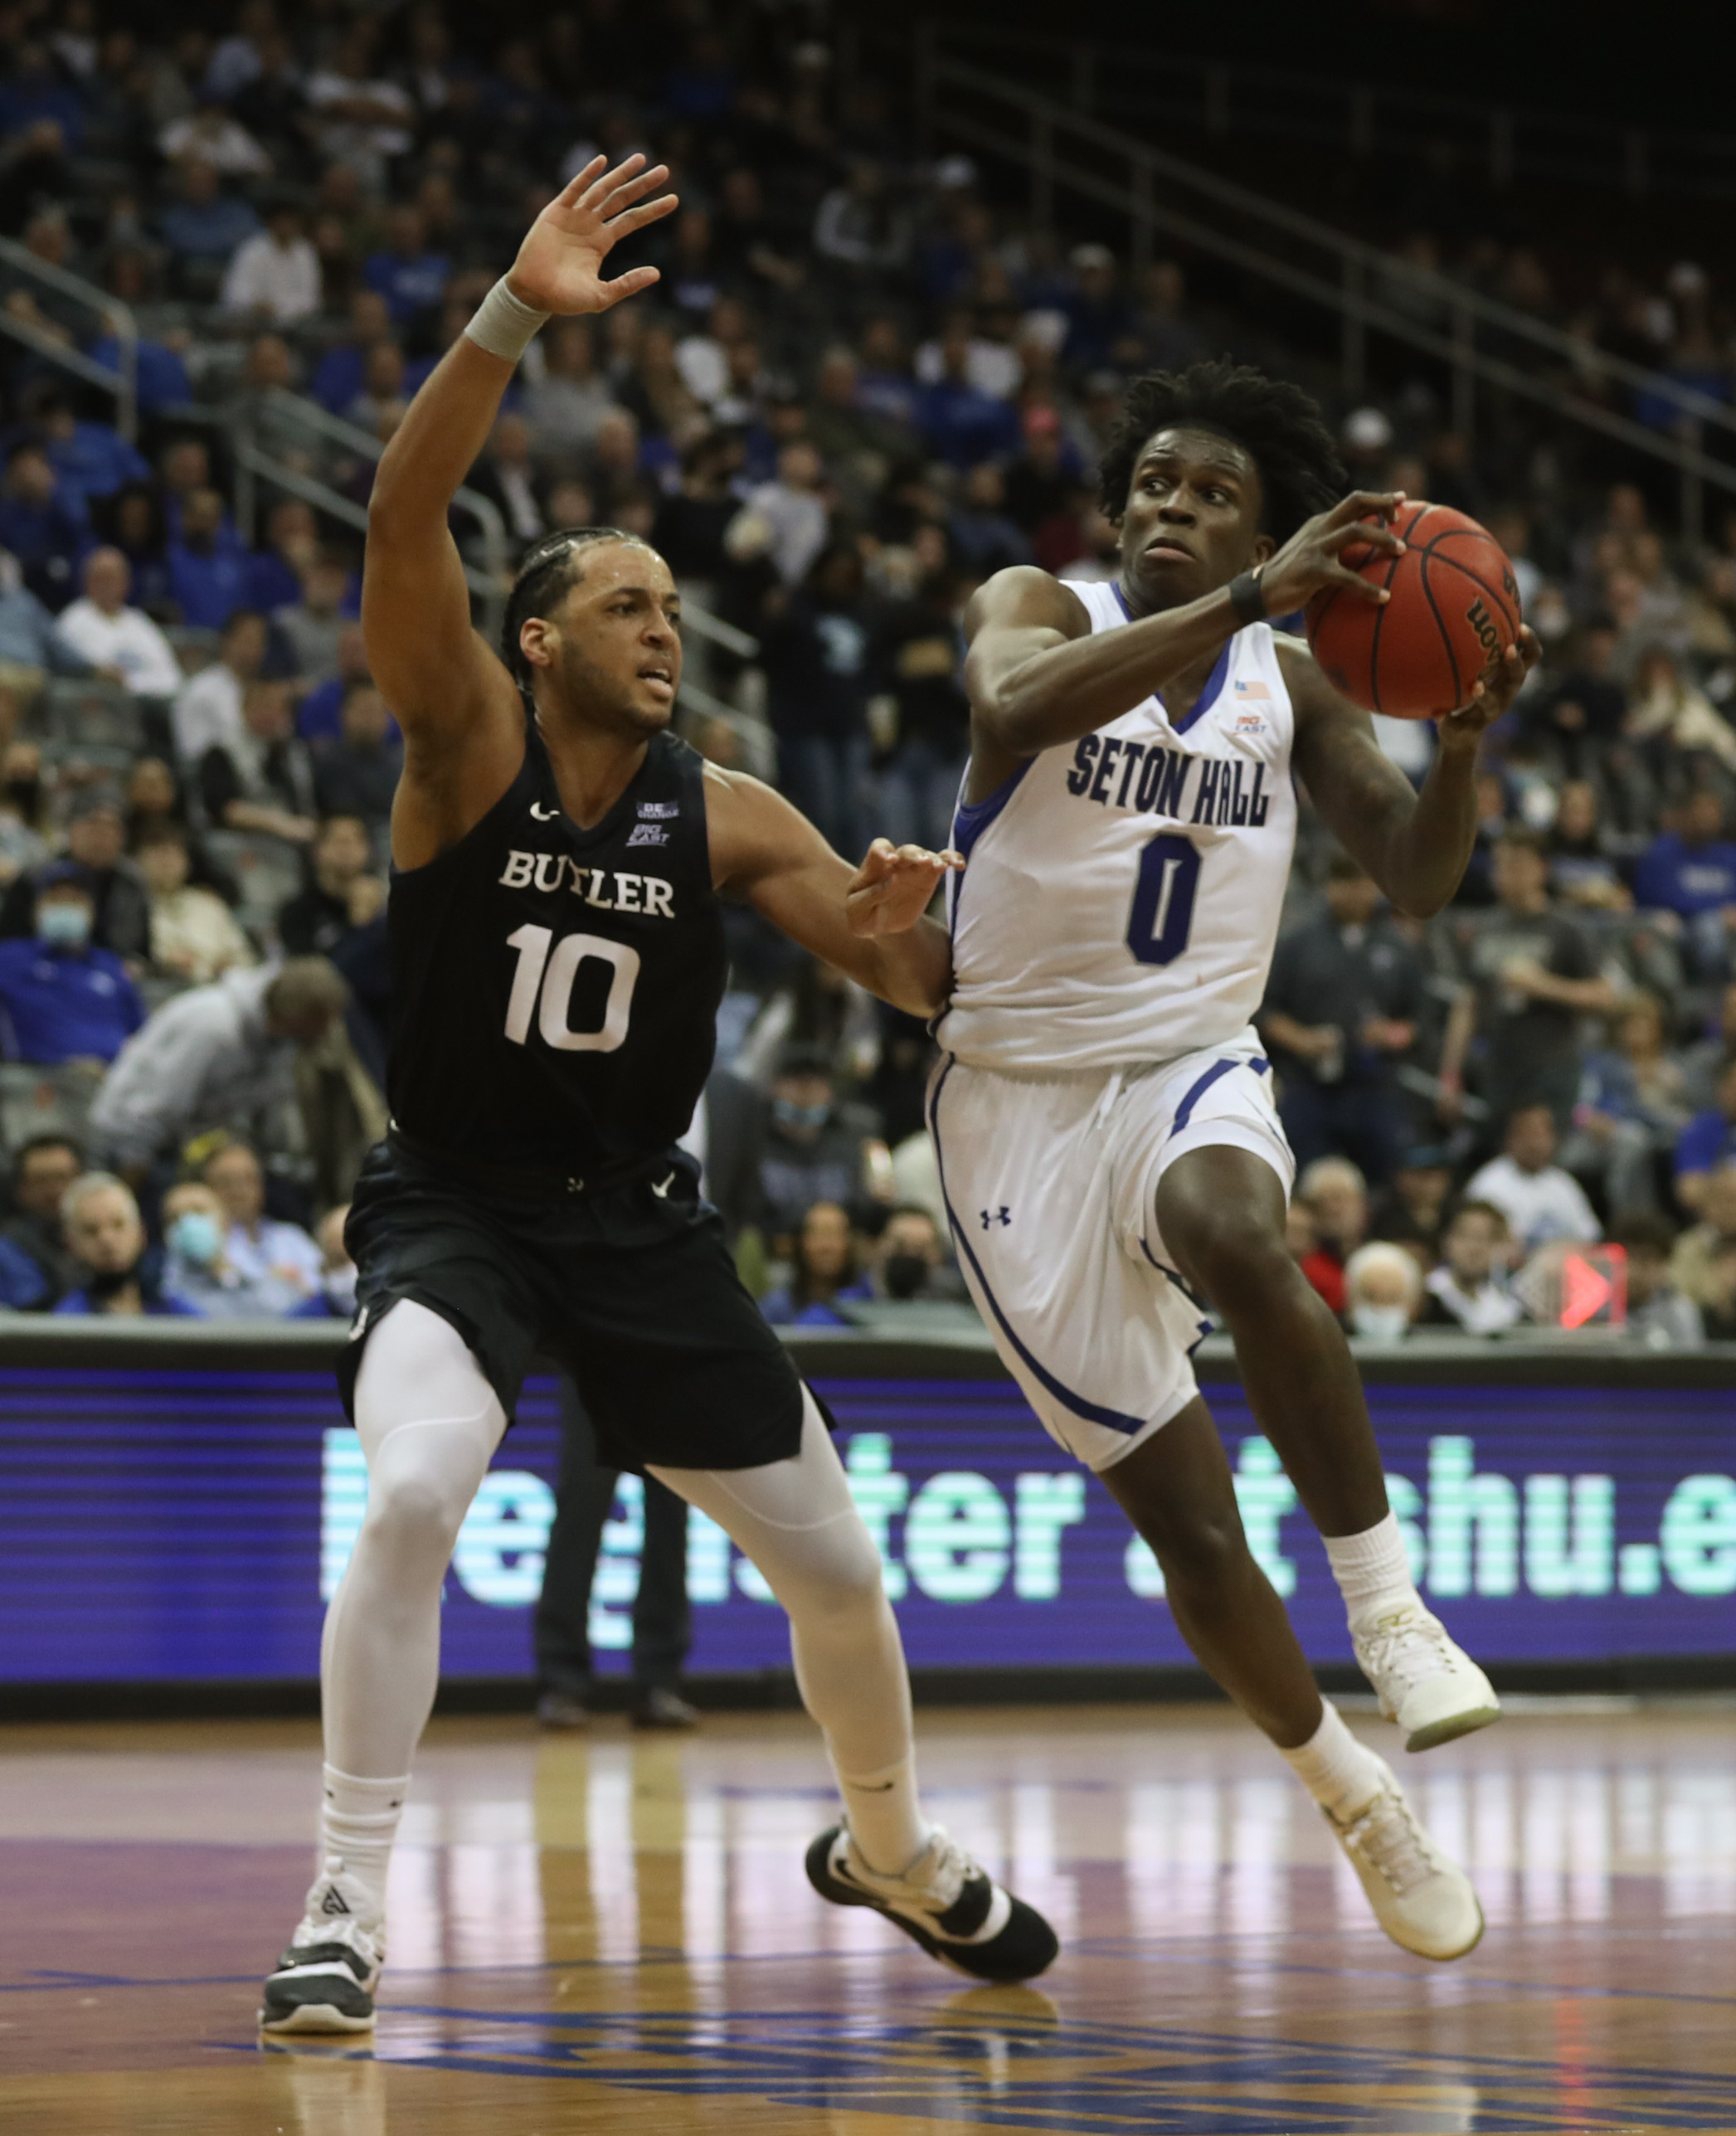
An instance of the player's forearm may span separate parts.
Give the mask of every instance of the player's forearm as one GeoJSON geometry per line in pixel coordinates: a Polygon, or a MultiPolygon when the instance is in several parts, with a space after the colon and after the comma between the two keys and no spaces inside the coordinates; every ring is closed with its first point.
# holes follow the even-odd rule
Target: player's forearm
{"type": "Polygon", "coordinates": [[[1393,826],[1388,834],[1384,866],[1374,870],[1383,890],[1400,911],[1414,918],[1431,917],[1445,907],[1456,893],[1476,846],[1478,820],[1475,780],[1477,755],[1476,741],[1444,737],[1406,822],[1393,826]]]}
{"type": "Polygon", "coordinates": [[[966,681],[974,714],[996,742],[1024,756],[1077,738],[1124,715],[1224,644],[1240,626],[1228,591],[1222,589],[1185,606],[1143,619],[1121,630],[1106,631],[1012,656],[998,654],[989,633],[974,646],[966,664],[966,681]]]}
{"type": "Polygon", "coordinates": [[[939,1014],[950,994],[952,972],[951,944],[946,931],[925,916],[907,932],[853,940],[858,956],[844,966],[865,989],[906,1013],[926,1019],[939,1014]]]}
{"type": "Polygon", "coordinates": [[[410,402],[403,421],[382,455],[369,503],[369,542],[390,541],[401,524],[424,539],[430,524],[443,527],[446,508],[487,441],[514,367],[461,335],[410,402]]]}

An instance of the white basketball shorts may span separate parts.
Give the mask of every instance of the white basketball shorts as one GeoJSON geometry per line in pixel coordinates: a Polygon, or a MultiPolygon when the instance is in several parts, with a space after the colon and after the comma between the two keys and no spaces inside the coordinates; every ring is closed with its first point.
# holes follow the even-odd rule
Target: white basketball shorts
{"type": "Polygon", "coordinates": [[[1198,1393],[1190,1355],[1207,1327],[1200,1307],[1184,1291],[1157,1229],[1155,1192],[1167,1167],[1188,1150],[1229,1144],[1265,1159],[1290,1194],[1296,1167],[1274,1104],[1269,1067],[1252,1026],[1229,1044],[1145,1067],[1053,1076],[998,1071],[944,1057],[929,1086],[929,1119],[951,1229],[968,1286],[1005,1362],[1051,1436],[1093,1471],[1113,1465],[1181,1410],[1198,1393]]]}

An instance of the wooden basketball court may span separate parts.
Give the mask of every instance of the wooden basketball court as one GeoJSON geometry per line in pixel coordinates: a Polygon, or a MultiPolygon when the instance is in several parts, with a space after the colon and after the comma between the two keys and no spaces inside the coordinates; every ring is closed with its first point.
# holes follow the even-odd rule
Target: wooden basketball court
{"type": "MultiPolygon", "coordinates": [[[[0,1732],[0,1839],[7,1930],[0,1983],[0,2128],[22,2136],[547,2136],[753,2129],[756,2136],[902,2136],[914,2131],[1356,2133],[1359,2135],[1736,2129],[1736,1761],[1728,1704],[1534,1703],[1479,1739],[1402,1764],[1437,1834],[1473,1869],[1490,1921],[1481,1948],[1452,1968],[1409,1959],[1383,1941],[1302,1792],[1244,1725],[1219,1707],[1015,1709],[921,1715],[929,1806],[1055,1919],[1064,1956],[1038,1988],[973,1990],[871,1917],[826,1909],[803,1880],[802,1847],[833,1809],[816,1735],[799,1715],[718,1715],[693,1739],[633,1737],[615,1720],[578,1739],[540,1738],[518,1720],[440,1721],[430,1733],[393,1876],[391,1948],[376,2040],[263,2048],[252,2025],[259,1977],[287,1934],[309,1871],[318,1739],[309,1723],[18,1726],[0,1732]]],[[[1354,1724],[1390,1754],[1394,1737],[1369,1715],[1354,1724]]]]}

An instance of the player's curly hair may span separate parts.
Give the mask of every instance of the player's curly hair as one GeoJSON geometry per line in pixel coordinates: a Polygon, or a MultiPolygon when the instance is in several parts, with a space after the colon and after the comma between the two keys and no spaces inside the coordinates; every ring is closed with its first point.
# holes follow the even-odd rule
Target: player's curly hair
{"type": "Polygon", "coordinates": [[[529,618],[542,615],[560,601],[580,576],[579,552],[587,547],[613,541],[644,545],[639,537],[612,525],[560,528],[538,539],[522,556],[507,601],[501,632],[501,653],[509,672],[522,688],[528,688],[533,675],[519,645],[523,623],[529,618]]]}
{"type": "Polygon", "coordinates": [[[1118,525],[1125,512],[1134,470],[1145,443],[1160,430],[1185,426],[1224,436],[1249,452],[1260,474],[1263,500],[1262,529],[1281,543],[1307,519],[1331,507],[1349,488],[1348,478],[1316,403],[1295,384],[1270,378],[1257,368],[1220,357],[1175,372],[1149,372],[1131,382],[1101,458],[1099,504],[1106,516],[1118,525]]]}

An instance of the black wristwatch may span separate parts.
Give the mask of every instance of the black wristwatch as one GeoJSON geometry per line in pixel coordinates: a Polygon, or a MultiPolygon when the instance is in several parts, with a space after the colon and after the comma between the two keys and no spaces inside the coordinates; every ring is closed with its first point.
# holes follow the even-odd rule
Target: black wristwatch
{"type": "Polygon", "coordinates": [[[1263,565],[1239,575],[1231,581],[1228,589],[1239,628],[1267,619],[1268,612],[1261,584],[1263,565]]]}

